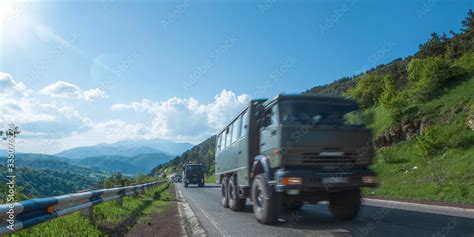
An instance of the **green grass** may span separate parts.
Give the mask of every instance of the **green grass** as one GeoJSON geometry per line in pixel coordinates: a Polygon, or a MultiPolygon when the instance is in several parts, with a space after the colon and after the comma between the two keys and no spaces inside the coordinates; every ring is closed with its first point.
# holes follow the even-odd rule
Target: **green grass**
{"type": "Polygon", "coordinates": [[[214,175],[212,175],[205,178],[205,183],[216,183],[216,176],[214,175]]]}
{"type": "Polygon", "coordinates": [[[387,197],[404,198],[418,200],[435,200],[459,203],[474,204],[474,175],[472,172],[474,169],[474,148],[464,149],[450,149],[438,157],[434,157],[429,160],[426,160],[416,153],[415,143],[414,139],[397,144],[392,147],[384,149],[382,153],[379,149],[373,168],[378,174],[380,182],[379,187],[373,191],[368,190],[367,194],[371,195],[387,197]],[[436,181],[438,176],[442,182],[441,185],[436,181]]]}
{"type": "MultiPolygon", "coordinates": [[[[373,167],[379,175],[380,185],[375,191],[366,190],[367,195],[424,200],[434,200],[459,203],[474,204],[474,132],[467,125],[467,118],[469,114],[474,112],[474,76],[470,75],[464,78],[458,78],[445,88],[440,96],[426,103],[416,105],[418,115],[429,118],[439,129],[434,138],[440,148],[433,153],[437,154],[430,157],[423,157],[417,147],[417,138],[412,138],[387,148],[378,149],[376,158],[373,167]]],[[[376,132],[383,128],[379,119],[384,116],[376,115],[371,126],[376,132]]],[[[379,107],[371,110],[376,114],[379,107]]]]}
{"type": "Polygon", "coordinates": [[[123,200],[123,205],[119,206],[117,202],[113,201],[104,203],[94,207],[94,217],[96,221],[96,224],[115,224],[120,223],[130,218],[137,216],[141,216],[146,208],[153,204],[153,201],[160,198],[160,193],[164,192],[169,186],[169,184],[163,184],[159,186],[151,189],[143,194],[136,197],[132,196],[126,197],[123,200]]]}
{"type": "Polygon", "coordinates": [[[58,218],[48,222],[43,223],[28,229],[25,229],[7,236],[17,237],[30,236],[46,237],[53,236],[75,236],[79,237],[86,236],[91,237],[105,235],[99,231],[97,225],[111,225],[118,224],[130,218],[140,221],[146,221],[146,216],[159,211],[171,204],[169,201],[171,199],[171,195],[168,191],[169,184],[163,184],[154,188],[148,190],[144,193],[137,196],[131,196],[123,198],[123,205],[119,206],[115,201],[111,201],[94,206],[93,209],[95,224],[90,223],[86,218],[80,216],[78,212],[62,217],[58,218]]]}
{"type": "Polygon", "coordinates": [[[379,135],[384,131],[388,129],[392,126],[394,122],[388,111],[380,105],[378,106],[367,109],[362,112],[362,116],[367,125],[372,131],[374,135],[379,135]]]}
{"type": "Polygon", "coordinates": [[[85,218],[80,216],[78,212],[70,215],[58,218],[53,220],[36,226],[31,228],[22,230],[16,233],[10,234],[6,236],[15,237],[27,237],[31,236],[40,237],[61,236],[65,236],[80,237],[86,236],[90,237],[101,236],[101,232],[85,218]]]}
{"type": "Polygon", "coordinates": [[[144,208],[142,212],[143,216],[139,218],[138,222],[141,223],[147,223],[151,219],[151,215],[162,212],[171,205],[172,196],[169,191],[169,189],[167,190],[160,191],[158,196],[153,197],[149,196],[148,198],[153,200],[152,201],[151,203],[148,207],[144,208]]]}

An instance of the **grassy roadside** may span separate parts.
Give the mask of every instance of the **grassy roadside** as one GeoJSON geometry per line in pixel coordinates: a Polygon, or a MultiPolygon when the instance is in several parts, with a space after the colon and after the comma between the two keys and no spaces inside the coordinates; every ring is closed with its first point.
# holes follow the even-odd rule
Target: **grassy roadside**
{"type": "Polygon", "coordinates": [[[86,236],[104,236],[117,229],[117,227],[126,228],[122,231],[127,231],[133,224],[146,221],[147,216],[154,212],[158,212],[170,204],[168,201],[170,197],[167,191],[169,184],[163,184],[145,192],[137,196],[124,197],[123,201],[123,205],[119,206],[115,201],[111,201],[97,205],[93,209],[95,223],[91,223],[85,218],[76,213],[62,217],[53,220],[6,236],[17,237],[36,236],[40,237],[59,236],[75,236],[79,237],[86,236]]]}
{"type": "MultiPolygon", "coordinates": [[[[467,122],[469,115],[474,113],[474,93],[474,76],[471,75],[459,83],[446,87],[443,93],[437,98],[425,103],[421,103],[414,106],[421,115],[432,120],[435,129],[431,136],[425,133],[388,147],[378,149],[376,158],[373,167],[379,176],[380,184],[376,190],[366,190],[366,194],[370,196],[377,196],[389,198],[401,198],[406,199],[440,201],[465,204],[474,204],[474,176],[472,172],[474,168],[474,131],[468,127],[467,122]],[[420,145],[426,145],[419,140],[427,141],[433,153],[425,157],[420,151],[420,145]]],[[[373,112],[373,122],[369,121],[369,125],[376,135],[385,129],[388,119],[382,108],[378,106],[367,110],[373,112]]]]}

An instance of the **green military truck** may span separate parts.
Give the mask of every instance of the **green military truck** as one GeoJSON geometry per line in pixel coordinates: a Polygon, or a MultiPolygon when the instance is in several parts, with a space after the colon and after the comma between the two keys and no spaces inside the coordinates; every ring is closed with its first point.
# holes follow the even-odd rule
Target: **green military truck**
{"type": "Polygon", "coordinates": [[[192,163],[186,163],[183,167],[183,173],[182,182],[184,183],[184,187],[186,187],[187,188],[189,184],[196,184],[200,187],[204,187],[204,168],[202,164],[194,162],[190,162],[192,163]]]}
{"type": "Polygon", "coordinates": [[[281,208],[300,208],[304,203],[315,204],[321,201],[328,201],[331,212],[337,219],[348,220],[355,218],[359,211],[361,203],[360,187],[376,187],[376,174],[368,168],[374,155],[371,131],[356,121],[358,108],[355,102],[346,98],[316,95],[280,95],[272,99],[264,100],[252,100],[247,107],[232,120],[217,136],[215,162],[216,160],[216,182],[221,185],[222,205],[236,211],[243,211],[247,198],[252,199],[254,215],[260,223],[271,224],[277,221],[281,208]]]}

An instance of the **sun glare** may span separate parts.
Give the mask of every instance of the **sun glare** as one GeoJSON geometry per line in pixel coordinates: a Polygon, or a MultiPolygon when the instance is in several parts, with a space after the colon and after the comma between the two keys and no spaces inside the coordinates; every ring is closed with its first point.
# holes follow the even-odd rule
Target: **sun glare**
{"type": "Polygon", "coordinates": [[[0,0],[0,33],[2,37],[4,42],[9,39],[13,40],[11,41],[21,40],[24,32],[26,32],[30,22],[28,9],[30,2],[21,1],[5,0],[0,0]]]}

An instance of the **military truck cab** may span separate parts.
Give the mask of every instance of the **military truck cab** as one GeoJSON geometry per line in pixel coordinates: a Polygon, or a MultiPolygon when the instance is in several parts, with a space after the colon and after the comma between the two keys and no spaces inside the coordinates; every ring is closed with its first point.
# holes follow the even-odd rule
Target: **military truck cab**
{"type": "Polygon", "coordinates": [[[361,205],[360,187],[376,187],[376,174],[369,169],[373,156],[373,145],[371,131],[357,122],[354,111],[358,110],[357,104],[353,101],[345,98],[314,95],[280,95],[270,100],[254,100],[217,135],[216,159],[216,182],[221,184],[222,205],[236,211],[243,211],[247,198],[251,198],[256,219],[263,224],[270,224],[277,221],[281,208],[299,208],[306,203],[315,204],[321,201],[329,201],[331,211],[336,218],[346,220],[355,218],[361,205]]]}
{"type": "Polygon", "coordinates": [[[183,173],[182,182],[184,183],[184,187],[186,187],[187,188],[189,184],[196,184],[200,187],[204,187],[204,168],[202,164],[196,163],[192,162],[194,163],[186,163],[183,167],[183,173]]]}

